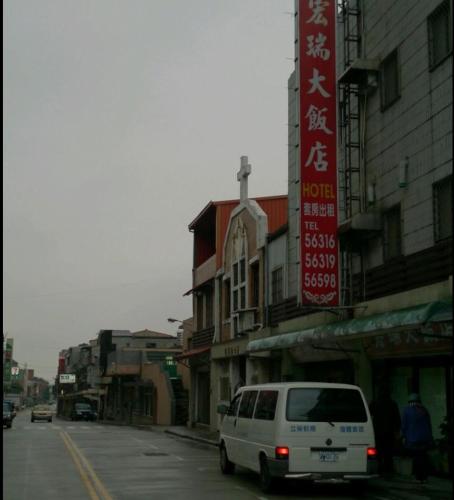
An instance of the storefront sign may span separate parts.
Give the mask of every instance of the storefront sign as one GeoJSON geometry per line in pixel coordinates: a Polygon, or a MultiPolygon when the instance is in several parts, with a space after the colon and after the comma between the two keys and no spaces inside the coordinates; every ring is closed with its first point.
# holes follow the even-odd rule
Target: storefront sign
{"type": "Polygon", "coordinates": [[[8,383],[11,382],[11,374],[13,354],[13,350],[14,340],[11,338],[7,338],[4,344],[4,354],[3,377],[3,381],[8,383]]]}
{"type": "Polygon", "coordinates": [[[449,353],[452,349],[452,325],[445,324],[445,332],[441,324],[436,325],[430,326],[405,331],[386,333],[369,338],[363,339],[364,348],[368,355],[372,357],[391,357],[401,355],[409,355],[439,353],[449,353]]]}
{"type": "Polygon", "coordinates": [[[297,56],[298,61],[300,114],[299,115],[300,184],[301,188],[300,225],[301,291],[302,303],[327,306],[338,305],[339,300],[337,223],[337,174],[336,151],[336,91],[335,46],[336,0],[298,0],[298,30],[299,52],[297,56]]]}
{"type": "Polygon", "coordinates": [[[59,376],[59,380],[60,384],[68,383],[72,383],[71,384],[76,382],[76,378],[75,374],[60,374],[59,376]]]}
{"type": "Polygon", "coordinates": [[[236,356],[240,354],[240,350],[239,346],[235,346],[233,347],[226,347],[224,351],[225,357],[231,357],[236,356]]]}

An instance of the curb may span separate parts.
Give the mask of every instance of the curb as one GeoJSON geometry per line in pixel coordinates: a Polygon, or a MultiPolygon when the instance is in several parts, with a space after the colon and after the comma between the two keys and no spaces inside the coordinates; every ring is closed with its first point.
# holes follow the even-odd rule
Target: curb
{"type": "Polygon", "coordinates": [[[189,439],[195,441],[204,443],[212,446],[219,447],[218,443],[214,441],[205,438],[192,436],[167,429],[164,432],[168,434],[177,436],[183,438],[189,439]]]}

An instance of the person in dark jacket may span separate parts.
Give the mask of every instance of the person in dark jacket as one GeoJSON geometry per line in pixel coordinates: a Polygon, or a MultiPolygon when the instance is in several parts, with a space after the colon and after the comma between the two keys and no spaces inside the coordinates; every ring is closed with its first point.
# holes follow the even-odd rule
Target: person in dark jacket
{"type": "Polygon", "coordinates": [[[402,434],[405,448],[413,459],[413,473],[419,482],[424,483],[427,481],[429,466],[428,451],[433,445],[433,440],[431,420],[428,410],[423,406],[419,395],[414,393],[409,396],[408,405],[404,409],[402,419],[402,434]]]}
{"type": "Polygon", "coordinates": [[[387,385],[381,385],[378,390],[377,398],[370,403],[369,407],[373,422],[374,428],[379,467],[379,472],[385,476],[393,475],[393,457],[395,449],[395,443],[400,434],[401,422],[399,409],[396,403],[391,397],[387,385]]]}

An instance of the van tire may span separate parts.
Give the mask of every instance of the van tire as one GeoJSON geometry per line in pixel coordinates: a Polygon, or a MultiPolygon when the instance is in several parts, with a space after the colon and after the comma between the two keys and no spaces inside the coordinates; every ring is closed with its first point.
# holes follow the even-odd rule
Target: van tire
{"type": "Polygon", "coordinates": [[[273,478],[271,477],[266,457],[263,454],[260,458],[260,484],[261,490],[265,493],[271,492],[273,485],[273,478]]]}
{"type": "Polygon", "coordinates": [[[229,475],[234,473],[235,468],[235,464],[228,459],[228,457],[226,449],[224,444],[222,444],[220,448],[220,464],[221,472],[224,474],[229,475]]]}

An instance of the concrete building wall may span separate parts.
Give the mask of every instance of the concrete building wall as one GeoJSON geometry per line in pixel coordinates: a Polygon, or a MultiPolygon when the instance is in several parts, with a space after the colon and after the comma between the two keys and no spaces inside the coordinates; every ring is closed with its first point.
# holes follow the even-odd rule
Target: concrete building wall
{"type": "MultiPolygon", "coordinates": [[[[379,2],[365,1],[364,6],[364,16],[363,57],[368,58],[377,58],[381,61],[397,47],[399,56],[400,98],[383,112],[380,105],[380,88],[368,96],[366,107],[366,139],[365,146],[367,183],[375,185],[376,202],[374,207],[381,212],[397,204],[401,204],[401,211],[403,234],[403,254],[407,255],[428,248],[434,244],[433,184],[451,174],[452,168],[452,56],[430,72],[427,17],[441,2],[437,0],[423,0],[408,2],[398,2],[384,0],[379,2]],[[407,188],[399,187],[399,163],[408,158],[407,188]]],[[[380,238],[370,246],[367,265],[373,267],[383,263],[382,242],[380,238]]]]}
{"type": "Polygon", "coordinates": [[[172,425],[172,392],[170,382],[166,373],[162,370],[160,366],[156,364],[144,364],[142,367],[142,379],[152,381],[155,389],[154,393],[155,395],[153,403],[153,423],[160,425],[172,425]]]}

